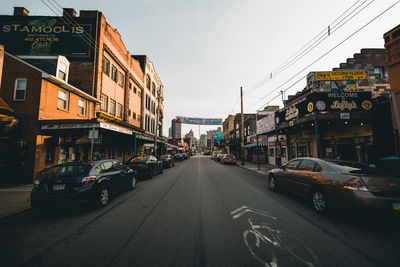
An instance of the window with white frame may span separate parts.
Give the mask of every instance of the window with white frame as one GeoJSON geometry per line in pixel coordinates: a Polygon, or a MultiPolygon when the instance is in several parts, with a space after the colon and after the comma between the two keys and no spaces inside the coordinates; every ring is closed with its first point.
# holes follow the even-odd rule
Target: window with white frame
{"type": "Polygon", "coordinates": [[[116,115],[116,101],[112,99],[110,99],[110,114],[115,115],[116,115]]]}
{"type": "Polygon", "coordinates": [[[122,118],[122,112],[123,108],[122,104],[118,103],[117,106],[116,113],[117,117],[122,118]]]}
{"type": "Polygon", "coordinates": [[[84,116],[86,116],[86,100],[80,98],[79,100],[78,98],[78,114],[84,116]]]}
{"type": "Polygon", "coordinates": [[[68,110],[69,106],[69,93],[67,91],[60,89],[59,88],[58,95],[58,108],[64,110],[68,110]]]}
{"type": "Polygon", "coordinates": [[[26,92],[26,88],[27,82],[26,78],[17,78],[15,82],[14,96],[14,100],[17,101],[23,101],[25,100],[26,92]]]}
{"type": "Polygon", "coordinates": [[[68,72],[67,68],[68,68],[66,64],[60,63],[59,66],[58,70],[57,77],[65,81],[66,81],[67,77],[67,70],[68,72]]]}

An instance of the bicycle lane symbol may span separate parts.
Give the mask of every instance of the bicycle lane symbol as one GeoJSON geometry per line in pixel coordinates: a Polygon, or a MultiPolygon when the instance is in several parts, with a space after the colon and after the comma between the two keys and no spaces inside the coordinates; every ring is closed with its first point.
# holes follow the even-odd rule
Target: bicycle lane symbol
{"type": "MultiPolygon", "coordinates": [[[[249,224],[250,228],[243,232],[244,243],[253,257],[259,262],[265,266],[270,267],[274,267],[278,266],[278,263],[283,261],[289,257],[291,264],[289,265],[304,266],[314,267],[317,262],[317,258],[314,252],[303,242],[294,236],[278,229],[275,229],[266,223],[259,224],[254,223],[254,219],[249,217],[247,220],[249,224]],[[281,258],[279,261],[278,256],[281,258]]],[[[266,211],[251,208],[246,206],[243,206],[231,212],[232,218],[235,220],[241,217],[247,213],[257,214],[268,218],[274,221],[279,220],[266,211]]]]}

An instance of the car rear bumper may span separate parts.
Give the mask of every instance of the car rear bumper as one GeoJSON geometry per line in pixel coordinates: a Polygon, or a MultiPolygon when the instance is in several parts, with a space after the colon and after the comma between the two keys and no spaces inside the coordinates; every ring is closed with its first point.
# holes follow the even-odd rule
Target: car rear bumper
{"type": "MultiPolygon", "coordinates": [[[[400,197],[389,197],[377,196],[368,191],[360,191],[346,190],[345,195],[346,196],[343,202],[343,204],[352,206],[362,208],[385,210],[394,210],[395,205],[393,204],[398,202],[400,206],[400,197]]],[[[395,210],[397,211],[400,211],[400,210],[395,210]]]]}
{"type": "Polygon", "coordinates": [[[31,203],[32,207],[46,206],[55,205],[72,205],[80,203],[89,201],[93,199],[93,190],[88,189],[86,190],[74,192],[63,192],[55,193],[41,192],[34,188],[31,192],[31,203]]]}

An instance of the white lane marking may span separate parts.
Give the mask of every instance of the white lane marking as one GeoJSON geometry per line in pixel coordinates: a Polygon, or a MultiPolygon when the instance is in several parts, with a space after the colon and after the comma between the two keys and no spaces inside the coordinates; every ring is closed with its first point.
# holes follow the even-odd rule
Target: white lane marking
{"type": "Polygon", "coordinates": [[[251,208],[247,206],[241,206],[241,207],[237,209],[232,211],[231,214],[234,220],[240,217],[246,213],[249,212],[257,214],[268,217],[274,220],[278,219],[277,218],[273,216],[268,212],[252,208],[251,208]]]}

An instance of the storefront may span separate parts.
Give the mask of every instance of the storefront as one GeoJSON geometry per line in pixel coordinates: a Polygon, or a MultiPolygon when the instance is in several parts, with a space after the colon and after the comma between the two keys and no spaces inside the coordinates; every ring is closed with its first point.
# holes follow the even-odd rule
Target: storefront
{"type": "Polygon", "coordinates": [[[299,97],[290,105],[278,111],[276,115],[277,130],[288,137],[288,159],[299,157],[313,157],[339,159],[349,160],[361,162],[370,162],[372,158],[372,149],[373,143],[372,130],[370,118],[370,112],[373,107],[372,101],[370,93],[361,92],[333,93],[324,93],[318,92],[299,97]]]}

